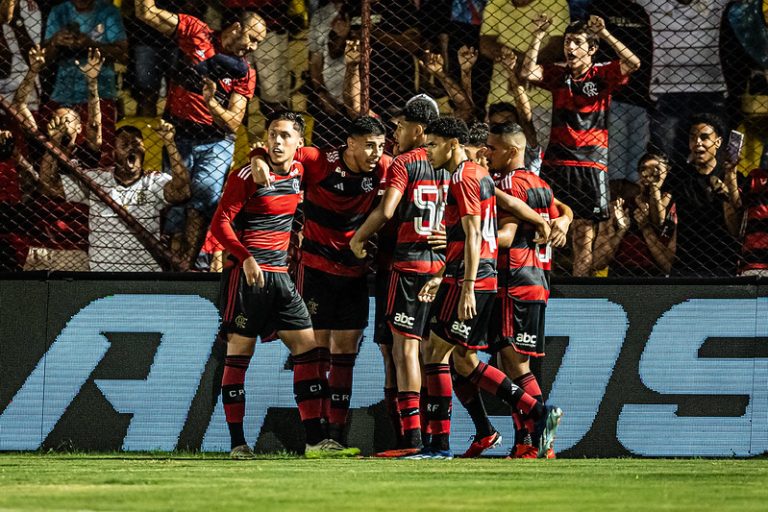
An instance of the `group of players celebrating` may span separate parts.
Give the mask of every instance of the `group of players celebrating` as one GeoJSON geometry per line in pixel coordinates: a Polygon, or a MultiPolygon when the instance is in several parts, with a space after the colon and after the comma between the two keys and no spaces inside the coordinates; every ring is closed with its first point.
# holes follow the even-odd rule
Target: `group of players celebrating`
{"type": "Polygon", "coordinates": [[[378,456],[437,459],[454,458],[449,441],[453,388],[475,423],[478,432],[464,457],[476,457],[502,440],[488,420],[479,390],[492,394],[510,406],[516,429],[515,445],[509,456],[520,458],[552,458],[554,437],[563,411],[544,405],[541,390],[529,367],[529,358],[544,356],[544,320],[552,246],[563,245],[573,212],[555,198],[548,184],[524,167],[526,140],[521,127],[515,123],[496,124],[469,145],[469,129],[461,119],[440,116],[433,100],[416,97],[396,117],[394,160],[384,153],[386,127],[376,117],[364,116],[352,121],[345,146],[327,151],[303,146],[304,120],[298,112],[280,112],[269,118],[266,148],[253,151],[250,164],[230,174],[210,230],[230,254],[222,279],[221,304],[227,351],[222,382],[222,400],[231,437],[233,459],[253,456],[244,436],[245,375],[258,338],[280,337],[292,354],[295,397],[306,436],[306,458],[356,456],[360,450],[344,446],[344,432],[352,390],[353,366],[369,313],[367,275],[373,256],[376,269],[376,334],[386,368],[385,395],[399,444],[378,456]],[[303,188],[304,224],[295,286],[289,275],[289,244],[303,188]],[[479,361],[477,350],[491,350],[498,356],[498,368],[479,361]],[[473,151],[485,141],[486,151],[473,151]]]}

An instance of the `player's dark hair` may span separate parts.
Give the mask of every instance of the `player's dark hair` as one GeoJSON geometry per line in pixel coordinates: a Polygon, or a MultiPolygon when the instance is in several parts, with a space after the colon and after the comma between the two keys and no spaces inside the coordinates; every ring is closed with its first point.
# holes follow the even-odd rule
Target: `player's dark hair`
{"type": "Polygon", "coordinates": [[[519,133],[524,134],[524,131],[520,125],[516,123],[508,122],[506,123],[496,123],[491,125],[489,130],[491,134],[504,136],[505,135],[514,135],[519,133]]]}
{"type": "Polygon", "coordinates": [[[305,133],[306,124],[302,114],[292,111],[282,110],[284,111],[278,111],[271,114],[267,117],[267,128],[274,122],[284,120],[292,122],[296,131],[303,137],[305,133]]]}
{"type": "Polygon", "coordinates": [[[488,115],[489,117],[496,114],[506,112],[513,112],[516,116],[517,112],[516,106],[509,102],[497,102],[489,105],[488,108],[488,115]]]}
{"type": "Polygon", "coordinates": [[[467,145],[475,147],[485,146],[486,145],[489,132],[489,126],[485,123],[477,121],[468,128],[468,134],[467,145]]]}
{"type": "Polygon", "coordinates": [[[652,160],[656,160],[663,164],[668,165],[669,161],[667,156],[663,151],[648,151],[641,156],[638,162],[638,168],[648,161],[652,160]]]}
{"type": "Polygon", "coordinates": [[[426,134],[436,135],[447,139],[456,138],[462,145],[467,143],[469,135],[469,130],[466,124],[463,120],[453,117],[441,117],[429,123],[426,130],[426,134]]]}
{"type": "Polygon", "coordinates": [[[370,116],[360,116],[352,121],[348,130],[348,135],[353,137],[355,136],[372,135],[377,136],[382,135],[386,135],[386,128],[380,119],[370,116]]]}
{"type": "Polygon", "coordinates": [[[599,46],[599,37],[590,30],[586,21],[579,19],[571,22],[566,28],[564,34],[584,34],[590,48],[599,46]]]}
{"type": "Polygon", "coordinates": [[[138,138],[142,140],[144,139],[143,134],[140,129],[134,126],[126,125],[120,127],[116,129],[115,134],[115,138],[119,137],[121,134],[125,133],[133,137],[138,138]]]}
{"type": "Polygon", "coordinates": [[[698,113],[691,116],[689,120],[689,127],[699,124],[704,124],[712,127],[718,137],[722,137],[725,132],[725,129],[722,120],[716,115],[709,113],[698,113]]]}
{"type": "Polygon", "coordinates": [[[418,123],[425,126],[429,125],[431,121],[435,120],[437,117],[434,106],[431,102],[419,99],[411,102],[400,112],[405,121],[418,123]]]}

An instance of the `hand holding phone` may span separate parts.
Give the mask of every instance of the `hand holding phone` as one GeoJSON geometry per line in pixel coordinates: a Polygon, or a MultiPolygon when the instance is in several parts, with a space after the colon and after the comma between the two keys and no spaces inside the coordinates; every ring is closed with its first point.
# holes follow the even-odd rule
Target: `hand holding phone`
{"type": "Polygon", "coordinates": [[[744,134],[733,129],[730,133],[726,150],[726,161],[734,165],[739,162],[744,140],[744,134]]]}

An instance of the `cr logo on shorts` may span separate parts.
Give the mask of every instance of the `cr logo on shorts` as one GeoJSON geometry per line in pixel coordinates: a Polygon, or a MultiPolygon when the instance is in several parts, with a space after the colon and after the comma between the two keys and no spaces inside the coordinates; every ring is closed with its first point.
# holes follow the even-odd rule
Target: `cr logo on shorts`
{"type": "Polygon", "coordinates": [[[245,327],[247,323],[247,318],[243,314],[239,314],[234,320],[234,322],[237,328],[241,329],[245,328],[245,327]]]}

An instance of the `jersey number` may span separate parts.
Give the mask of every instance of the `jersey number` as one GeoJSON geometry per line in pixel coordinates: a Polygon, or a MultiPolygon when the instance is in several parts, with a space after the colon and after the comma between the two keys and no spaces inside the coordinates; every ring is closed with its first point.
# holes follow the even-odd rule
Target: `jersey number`
{"type": "MultiPolygon", "coordinates": [[[[552,251],[551,244],[547,243],[545,244],[536,244],[536,253],[539,260],[543,263],[550,263],[552,256],[552,251]]],[[[550,217],[548,213],[544,212],[539,214],[545,221],[550,222],[550,217]]]]}
{"type": "Polygon", "coordinates": [[[444,198],[447,192],[447,186],[443,187],[439,187],[435,185],[420,185],[414,189],[414,204],[419,210],[421,215],[414,218],[414,229],[417,234],[425,236],[431,235],[433,230],[438,229],[442,224],[445,205],[444,198]]]}
{"type": "Polygon", "coordinates": [[[494,207],[492,212],[490,206],[487,206],[481,227],[481,236],[483,240],[487,242],[490,248],[491,252],[495,252],[497,247],[497,230],[495,222],[496,218],[496,208],[494,207]]]}

